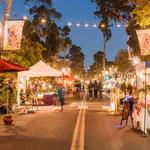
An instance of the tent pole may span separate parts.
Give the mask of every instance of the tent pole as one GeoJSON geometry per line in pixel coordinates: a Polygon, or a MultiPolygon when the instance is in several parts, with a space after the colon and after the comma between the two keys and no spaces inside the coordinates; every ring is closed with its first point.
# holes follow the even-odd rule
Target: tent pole
{"type": "Polygon", "coordinates": [[[147,100],[146,102],[147,98],[147,64],[146,55],[145,57],[145,96],[144,109],[144,136],[147,136],[146,121],[147,122],[146,118],[147,116],[147,100]]]}

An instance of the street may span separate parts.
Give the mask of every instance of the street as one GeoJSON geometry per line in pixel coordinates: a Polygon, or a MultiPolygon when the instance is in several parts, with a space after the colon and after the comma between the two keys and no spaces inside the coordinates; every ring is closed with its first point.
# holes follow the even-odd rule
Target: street
{"type": "MultiPolygon", "coordinates": [[[[81,101],[72,101],[66,104],[63,112],[60,113],[59,106],[51,107],[39,108],[40,110],[34,113],[14,115],[14,124],[10,127],[4,126],[2,120],[2,116],[0,116],[1,119],[0,124],[0,146],[1,150],[11,150],[9,149],[19,150],[68,150],[72,149],[77,150],[77,149],[90,150],[101,150],[99,149],[108,150],[128,150],[132,149],[139,150],[149,150],[149,137],[142,137],[142,132],[131,129],[130,120],[126,127],[119,128],[121,116],[108,116],[106,110],[101,106],[105,106],[109,105],[109,101],[106,98],[102,101],[91,100],[86,102],[88,108],[85,112],[85,116],[84,129],[83,128],[83,113],[81,114],[81,118],[82,124],[77,123],[78,117],[80,110],[81,101]],[[78,135],[76,140],[74,140],[75,134],[75,129],[79,128],[81,133],[78,135]],[[72,143],[79,141],[78,146],[74,147],[72,143]],[[82,149],[80,146],[82,143],[82,149]]],[[[77,143],[74,144],[77,145],[77,143]]]]}

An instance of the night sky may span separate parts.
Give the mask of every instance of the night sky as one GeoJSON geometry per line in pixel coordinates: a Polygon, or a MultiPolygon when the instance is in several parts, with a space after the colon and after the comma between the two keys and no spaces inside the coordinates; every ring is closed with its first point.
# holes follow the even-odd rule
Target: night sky
{"type": "MultiPolygon", "coordinates": [[[[69,22],[72,22],[71,31],[70,36],[74,44],[75,44],[81,47],[83,52],[85,56],[85,68],[87,68],[93,61],[93,54],[97,52],[99,50],[103,50],[103,40],[102,33],[97,28],[93,28],[92,26],[95,22],[98,26],[99,20],[95,17],[93,13],[96,7],[96,5],[95,4],[90,2],[90,0],[55,0],[53,1],[55,9],[58,11],[63,15],[61,22],[58,23],[61,25],[65,25],[69,22]],[[89,26],[90,27],[86,28],[85,29],[84,24],[88,22],[89,26]],[[81,26],[82,27],[76,27],[75,24],[80,22],[81,26]]],[[[125,32],[124,25],[119,28],[115,26],[113,27],[112,28],[112,37],[108,43],[107,47],[106,48],[106,55],[108,60],[114,60],[117,53],[121,48],[127,48],[126,41],[127,41],[127,37],[125,32]]],[[[23,0],[14,0],[12,9],[11,14],[11,19],[20,19],[22,16],[27,15],[29,16],[28,12],[29,6],[23,6],[23,0]]],[[[3,15],[4,9],[4,2],[0,2],[0,18],[1,20],[3,15]]]]}

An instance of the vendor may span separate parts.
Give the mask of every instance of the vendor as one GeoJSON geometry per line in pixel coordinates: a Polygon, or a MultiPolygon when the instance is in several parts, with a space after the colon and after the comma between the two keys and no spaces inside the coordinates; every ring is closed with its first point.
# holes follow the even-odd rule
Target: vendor
{"type": "Polygon", "coordinates": [[[125,97],[123,101],[123,104],[122,117],[120,125],[122,125],[122,121],[125,120],[126,120],[126,126],[128,122],[128,118],[130,115],[131,119],[132,126],[134,129],[133,119],[132,115],[133,109],[133,99],[132,92],[131,91],[127,91],[127,95],[125,97]]]}

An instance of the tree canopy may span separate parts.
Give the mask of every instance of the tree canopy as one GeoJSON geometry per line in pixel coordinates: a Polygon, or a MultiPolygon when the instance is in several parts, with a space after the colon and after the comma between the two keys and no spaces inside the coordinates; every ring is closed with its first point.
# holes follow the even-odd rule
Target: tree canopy
{"type": "Polygon", "coordinates": [[[82,76],[84,72],[84,55],[81,51],[81,48],[79,46],[73,45],[72,46],[69,51],[70,59],[70,64],[71,72],[73,75],[77,75],[82,76]]]}
{"type": "Polygon", "coordinates": [[[53,4],[51,0],[25,0],[26,3],[30,3],[33,5],[32,6],[29,11],[33,18],[27,25],[30,32],[26,32],[26,36],[30,37],[31,40],[37,42],[37,41],[42,44],[45,49],[45,51],[42,51],[42,55],[45,60],[49,62],[54,60],[53,58],[60,52],[67,49],[71,46],[72,42],[69,36],[70,29],[66,26],[62,27],[59,27],[56,22],[60,20],[62,16],[60,12],[56,11],[56,10],[53,6],[53,4]]]}
{"type": "Polygon", "coordinates": [[[118,53],[115,60],[115,64],[117,67],[119,72],[125,74],[129,72],[130,72],[134,71],[134,67],[133,66],[129,60],[128,58],[128,54],[127,50],[121,49],[118,53]]]}
{"type": "Polygon", "coordinates": [[[137,24],[138,24],[142,27],[150,27],[150,16],[149,18],[150,14],[150,4],[149,0],[141,0],[143,1],[139,0],[130,0],[135,4],[135,8],[131,13],[132,15],[136,17],[137,24]]]}

